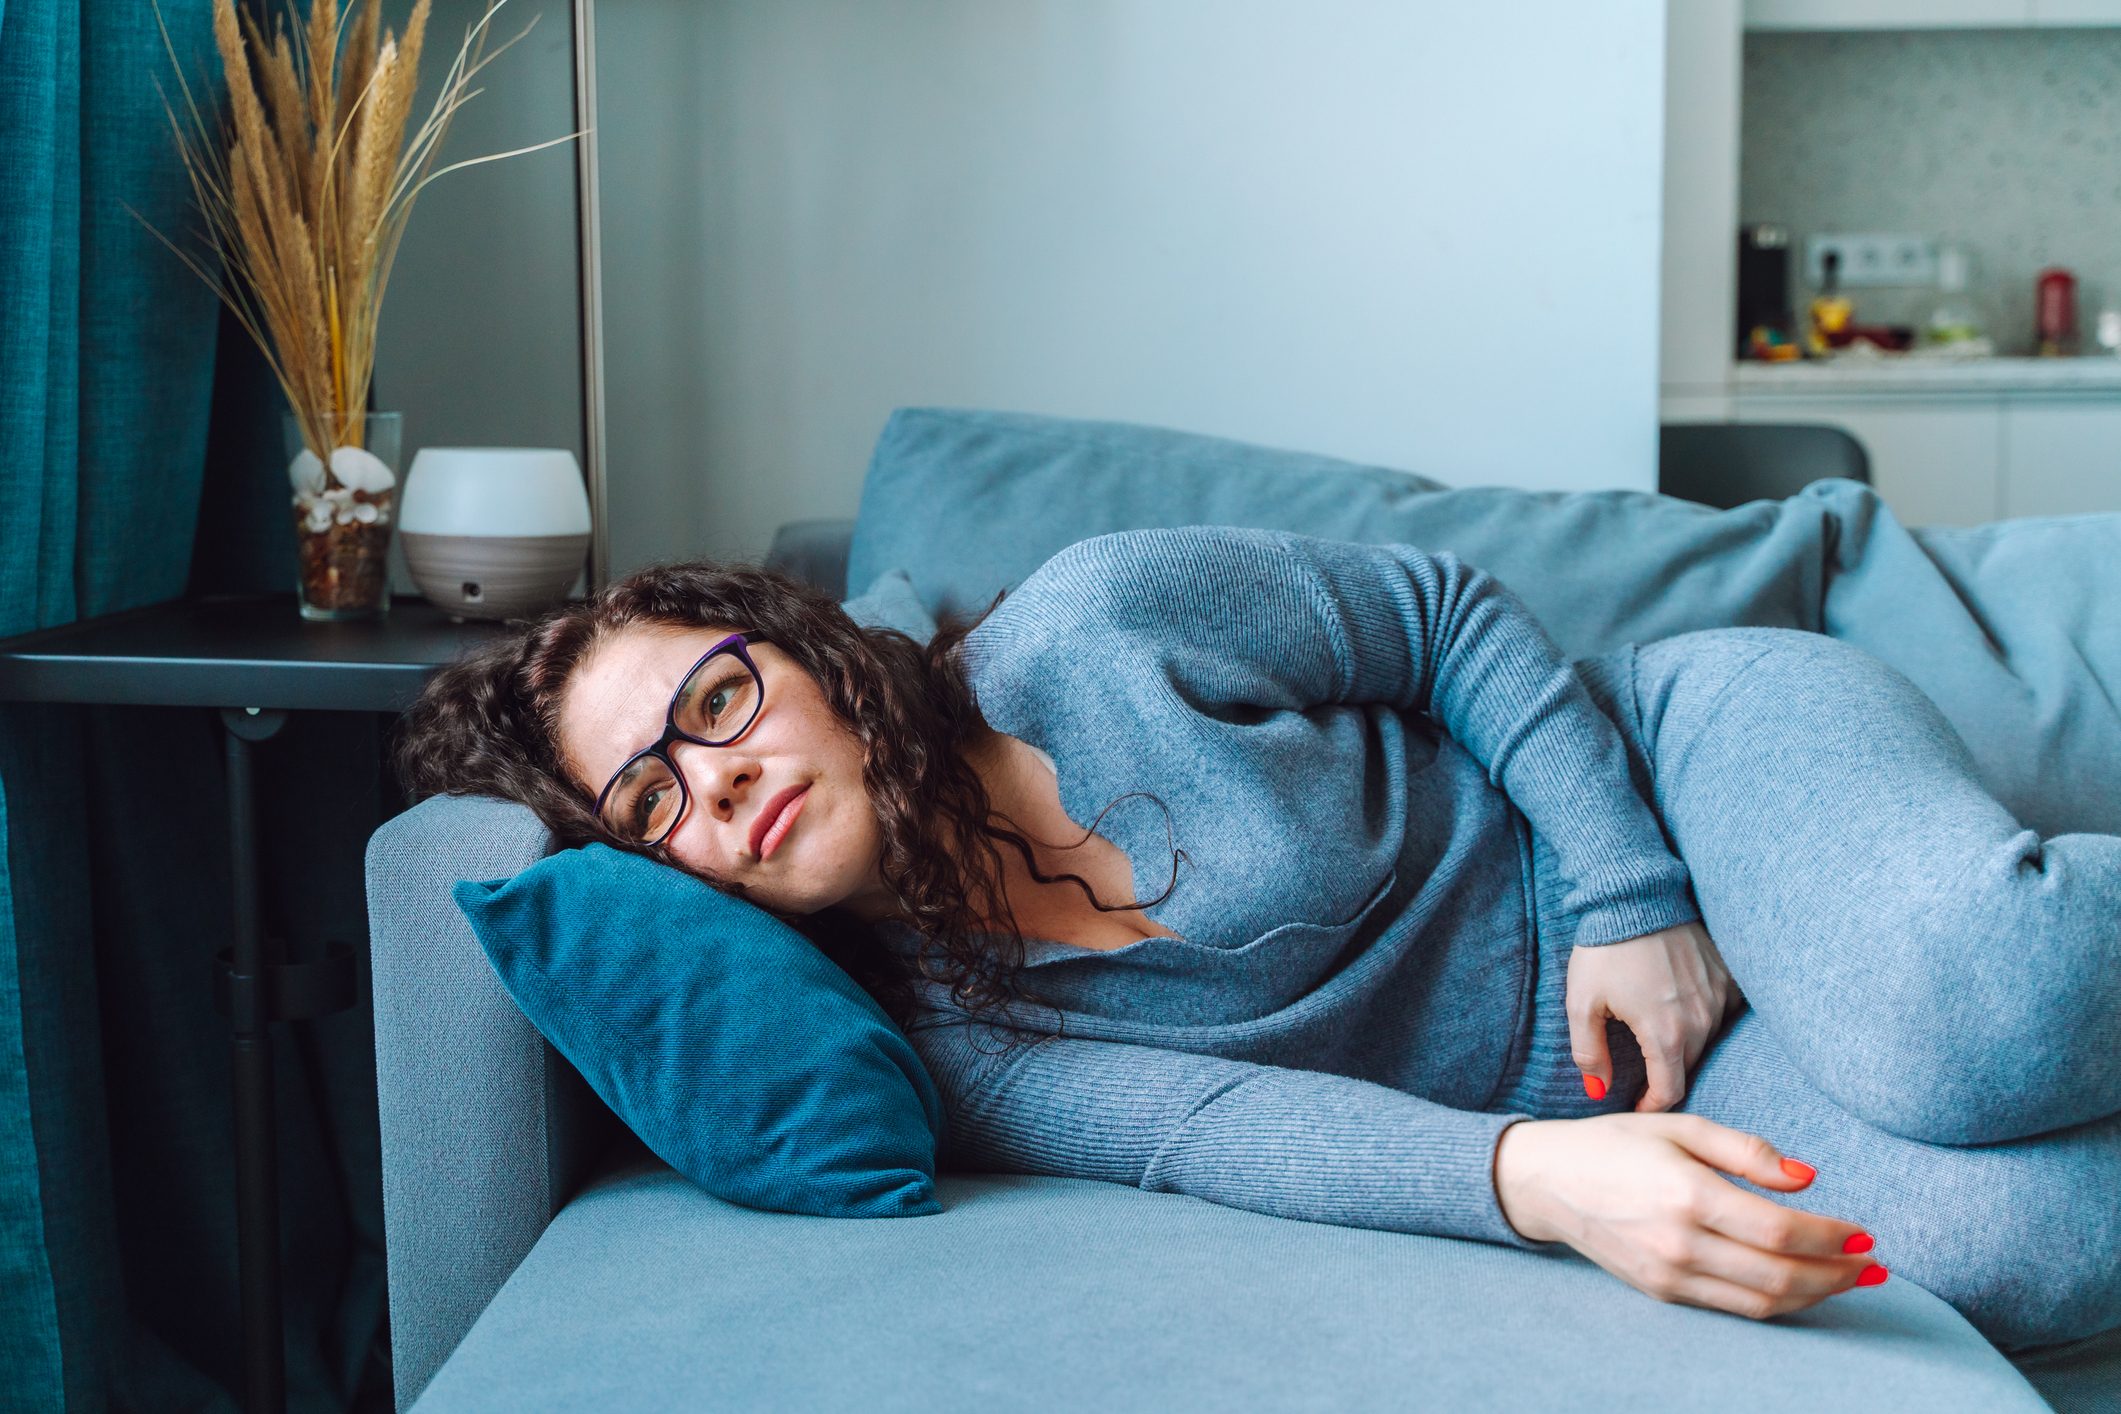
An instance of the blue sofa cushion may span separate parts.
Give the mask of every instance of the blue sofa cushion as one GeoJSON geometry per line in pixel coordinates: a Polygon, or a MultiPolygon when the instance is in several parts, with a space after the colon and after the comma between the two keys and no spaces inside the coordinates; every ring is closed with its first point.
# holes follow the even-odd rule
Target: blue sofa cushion
{"type": "Polygon", "coordinates": [[[1829,507],[1814,501],[1787,514],[1773,501],[1725,512],[1644,491],[1532,492],[1506,487],[1455,488],[1414,473],[1165,428],[984,410],[902,408],[890,415],[872,454],[850,547],[849,584],[862,584],[891,569],[908,568],[921,600],[942,613],[973,614],[1070,543],[1114,531],[1205,524],[1274,529],[1367,543],[1406,543],[1455,552],[1526,596],[1560,645],[1578,657],[1695,629],[1735,624],[1818,629],[1828,547],[1820,532],[1829,507]]]}
{"type": "Polygon", "coordinates": [[[719,1205],[646,1159],[604,1176],[562,1211],[420,1397],[414,1414],[515,1414],[528,1410],[787,1409],[906,1414],[975,1410],[1623,1410],[1630,1414],[1683,1414],[1712,1406],[2048,1414],[2038,1392],[1950,1305],[1899,1277],[1769,1322],[1642,1297],[1575,1252],[1532,1253],[1488,1243],[1296,1221],[1114,1183],[1048,1176],[944,1173],[938,1182],[945,1212],[920,1224],[827,1224],[719,1205]]]}
{"type": "Polygon", "coordinates": [[[936,1213],[935,1154],[944,1119],[938,1092],[907,1040],[874,999],[803,936],[761,910],[667,864],[595,842],[548,856],[510,879],[458,882],[452,892],[514,1002],[654,1153],[702,1189],[743,1207],[826,1216],[885,1217],[936,1213]]]}

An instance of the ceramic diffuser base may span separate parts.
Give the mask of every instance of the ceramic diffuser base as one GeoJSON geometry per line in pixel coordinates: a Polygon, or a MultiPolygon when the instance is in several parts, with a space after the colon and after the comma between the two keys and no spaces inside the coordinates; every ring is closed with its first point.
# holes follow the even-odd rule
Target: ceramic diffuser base
{"type": "Polygon", "coordinates": [[[572,454],[564,449],[429,447],[419,451],[407,476],[397,527],[411,577],[429,601],[453,616],[494,620],[526,617],[559,603],[572,587],[591,539],[592,517],[580,470],[572,454]]]}
{"type": "Polygon", "coordinates": [[[400,529],[408,570],[425,597],[446,612],[460,617],[497,620],[530,615],[560,602],[573,584],[589,545],[589,534],[503,536],[417,533],[400,529]]]}

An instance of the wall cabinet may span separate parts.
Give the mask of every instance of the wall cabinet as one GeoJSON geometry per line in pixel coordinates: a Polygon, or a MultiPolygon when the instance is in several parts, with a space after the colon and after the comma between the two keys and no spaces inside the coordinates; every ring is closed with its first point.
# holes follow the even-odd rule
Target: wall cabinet
{"type": "Polygon", "coordinates": [[[2121,405],[2037,401],[2007,402],[2001,408],[2003,460],[2008,472],[2002,482],[2004,516],[2062,515],[2121,509],[2121,405]]]}
{"type": "Polygon", "coordinates": [[[1822,398],[1814,400],[1772,396],[1734,400],[1735,421],[1821,423],[1842,427],[1863,443],[1870,457],[1872,484],[1904,525],[1972,525],[1995,519],[2002,515],[2004,473],[2001,408],[1996,401],[1822,398]]]}
{"type": "Polygon", "coordinates": [[[1745,0],[1744,23],[1749,30],[1832,30],[1955,28],[2092,25],[2121,25],[2121,0],[1745,0]]]}
{"type": "Polygon", "coordinates": [[[1731,400],[1731,421],[1821,423],[1842,427],[1860,440],[1870,456],[1872,484],[1903,524],[1965,526],[2008,517],[2121,512],[2121,402],[2088,399],[1948,396],[1801,397],[1742,395],[1731,400]]]}
{"type": "Polygon", "coordinates": [[[2106,26],[2121,25],[2121,4],[2114,0],[2032,0],[2033,23],[2041,25],[2083,25],[2106,26]]]}

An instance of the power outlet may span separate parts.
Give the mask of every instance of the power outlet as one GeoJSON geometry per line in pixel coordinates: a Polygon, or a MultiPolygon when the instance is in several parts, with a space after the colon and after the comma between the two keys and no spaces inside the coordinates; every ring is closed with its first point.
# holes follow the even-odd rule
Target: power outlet
{"type": "Polygon", "coordinates": [[[1936,241],[1921,236],[1889,234],[1814,234],[1806,240],[1806,266],[1808,281],[1815,290],[1823,283],[1826,252],[1839,253],[1839,280],[1842,287],[1933,286],[1939,277],[1936,241]]]}

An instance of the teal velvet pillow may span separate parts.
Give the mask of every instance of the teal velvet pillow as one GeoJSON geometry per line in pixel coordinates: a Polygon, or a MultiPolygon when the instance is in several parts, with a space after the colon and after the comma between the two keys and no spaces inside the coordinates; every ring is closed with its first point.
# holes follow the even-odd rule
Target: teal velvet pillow
{"type": "Polygon", "coordinates": [[[763,911],[669,865],[599,843],[555,853],[509,879],[459,882],[452,892],[515,1003],[651,1150],[694,1183],[729,1202],[751,1208],[840,1217],[888,1217],[937,1213],[935,1155],[944,1120],[938,1091],[906,1038],[872,997],[800,933],[763,911]]]}

